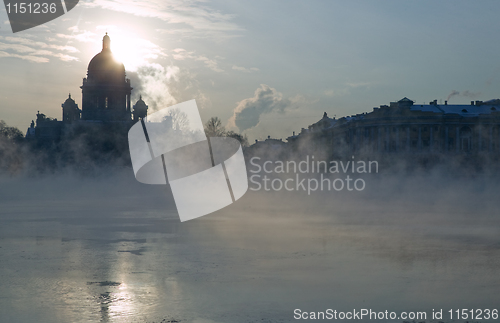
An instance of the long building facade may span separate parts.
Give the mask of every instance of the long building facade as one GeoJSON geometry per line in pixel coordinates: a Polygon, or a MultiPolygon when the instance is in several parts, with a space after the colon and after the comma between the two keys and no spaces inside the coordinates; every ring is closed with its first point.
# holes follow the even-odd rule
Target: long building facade
{"type": "Polygon", "coordinates": [[[392,102],[388,105],[383,105],[368,113],[364,113],[337,119],[328,117],[326,112],[321,120],[287,139],[291,146],[300,149],[306,147],[328,147],[334,152],[396,153],[493,153],[500,154],[500,100],[476,101],[468,105],[439,104],[435,100],[426,105],[416,104],[407,97],[397,102],[392,102]]]}

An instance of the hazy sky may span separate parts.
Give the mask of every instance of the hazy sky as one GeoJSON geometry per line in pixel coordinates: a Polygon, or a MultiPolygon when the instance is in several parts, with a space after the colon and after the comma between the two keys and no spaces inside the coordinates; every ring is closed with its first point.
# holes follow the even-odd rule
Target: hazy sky
{"type": "Polygon", "coordinates": [[[472,100],[486,100],[500,97],[500,19],[500,1],[293,1],[254,1],[81,0],[76,8],[49,23],[15,34],[11,32],[4,6],[0,12],[0,119],[25,131],[38,110],[61,120],[61,106],[69,92],[81,107],[81,85],[90,59],[100,51],[102,38],[106,30],[111,38],[111,48],[114,54],[123,60],[133,87],[133,103],[141,93],[151,110],[196,98],[204,121],[213,116],[219,116],[228,126],[235,125],[252,139],[271,137],[284,138],[320,119],[324,111],[338,117],[369,111],[374,107],[407,97],[420,103],[437,99],[446,100],[452,91],[460,92],[449,99],[453,103],[468,103],[472,100]]]}

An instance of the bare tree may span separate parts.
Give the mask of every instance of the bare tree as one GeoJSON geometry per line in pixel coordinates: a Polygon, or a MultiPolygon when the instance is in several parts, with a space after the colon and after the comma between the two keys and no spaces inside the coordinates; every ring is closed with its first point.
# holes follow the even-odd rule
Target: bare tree
{"type": "Polygon", "coordinates": [[[217,117],[213,117],[205,123],[205,132],[207,137],[230,137],[235,139],[239,141],[242,146],[248,146],[248,140],[247,136],[237,133],[233,131],[227,131],[223,125],[221,120],[217,117]]]}
{"type": "Polygon", "coordinates": [[[225,136],[226,132],[226,130],[221,121],[218,117],[212,117],[212,118],[208,120],[205,124],[205,132],[207,137],[221,137],[225,136]]]}
{"type": "Polygon", "coordinates": [[[190,130],[189,127],[189,123],[188,116],[183,112],[178,109],[174,109],[170,111],[168,115],[171,119],[172,124],[172,128],[175,130],[187,131],[190,130]]]}

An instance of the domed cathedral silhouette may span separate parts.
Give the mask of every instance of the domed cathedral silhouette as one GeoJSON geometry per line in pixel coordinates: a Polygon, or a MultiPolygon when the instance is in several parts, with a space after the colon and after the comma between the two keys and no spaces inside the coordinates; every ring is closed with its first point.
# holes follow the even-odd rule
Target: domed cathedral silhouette
{"type": "Polygon", "coordinates": [[[114,58],[111,48],[111,37],[106,33],[102,40],[102,50],[91,59],[88,65],[86,76],[81,87],[82,93],[82,101],[81,110],[73,99],[69,96],[62,105],[62,121],[47,117],[44,113],[37,112],[36,125],[33,120],[25,138],[43,141],[56,141],[76,127],[88,127],[92,125],[102,124],[104,126],[118,126],[127,130],[136,122],[146,117],[148,107],[141,97],[134,106],[134,112],[131,111],[131,95],[133,89],[130,82],[127,78],[124,64],[114,58]]]}
{"type": "Polygon", "coordinates": [[[82,120],[111,121],[127,121],[131,119],[131,110],[130,99],[132,88],[130,84],[130,80],[126,78],[125,68],[123,64],[114,59],[111,49],[111,41],[106,32],[102,42],[102,51],[92,58],[88,66],[87,77],[83,79],[82,92],[82,120]]]}

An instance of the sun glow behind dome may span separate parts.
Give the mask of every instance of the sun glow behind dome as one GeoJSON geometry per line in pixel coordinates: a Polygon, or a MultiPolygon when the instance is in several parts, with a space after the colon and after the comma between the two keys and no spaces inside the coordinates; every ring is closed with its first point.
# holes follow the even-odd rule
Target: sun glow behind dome
{"type": "Polygon", "coordinates": [[[149,64],[149,59],[156,59],[162,56],[166,56],[163,52],[162,48],[148,40],[132,35],[120,30],[115,30],[109,33],[111,40],[110,48],[115,60],[124,64],[126,71],[136,71],[138,67],[149,64]]]}

